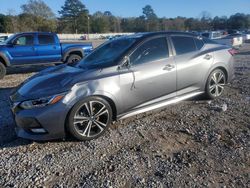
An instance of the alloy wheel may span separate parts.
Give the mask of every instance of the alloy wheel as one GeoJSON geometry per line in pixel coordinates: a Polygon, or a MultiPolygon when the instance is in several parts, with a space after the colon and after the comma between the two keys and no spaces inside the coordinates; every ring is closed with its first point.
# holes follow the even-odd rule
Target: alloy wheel
{"type": "Polygon", "coordinates": [[[218,97],[223,93],[225,84],[226,84],[226,80],[225,75],[222,71],[218,70],[219,71],[215,71],[212,75],[209,82],[209,90],[210,94],[214,97],[218,97]]]}
{"type": "Polygon", "coordinates": [[[89,138],[95,137],[102,133],[105,130],[109,123],[109,112],[105,105],[102,102],[98,101],[88,101],[81,105],[76,112],[74,116],[73,123],[75,129],[81,136],[89,138]]]}

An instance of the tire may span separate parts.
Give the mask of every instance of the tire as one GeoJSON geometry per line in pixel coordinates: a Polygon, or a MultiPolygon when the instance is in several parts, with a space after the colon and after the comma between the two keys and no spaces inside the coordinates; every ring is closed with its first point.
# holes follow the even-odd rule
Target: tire
{"type": "Polygon", "coordinates": [[[75,54],[71,54],[67,59],[67,63],[66,61],[67,64],[71,64],[79,62],[82,58],[81,56],[75,54]]]}
{"type": "Polygon", "coordinates": [[[6,68],[4,64],[0,62],[0,79],[3,79],[6,74],[6,68]]]}
{"type": "Polygon", "coordinates": [[[72,109],[68,117],[67,122],[67,129],[73,137],[74,137],[79,140],[84,141],[92,140],[97,138],[103,135],[107,130],[111,123],[112,119],[112,109],[109,103],[105,100],[99,97],[89,97],[85,99],[78,102],[72,109]]]}
{"type": "Polygon", "coordinates": [[[211,72],[207,80],[206,85],[205,91],[205,95],[207,99],[215,99],[221,96],[223,93],[227,78],[226,77],[225,72],[220,69],[215,69],[215,70],[211,72]]]}

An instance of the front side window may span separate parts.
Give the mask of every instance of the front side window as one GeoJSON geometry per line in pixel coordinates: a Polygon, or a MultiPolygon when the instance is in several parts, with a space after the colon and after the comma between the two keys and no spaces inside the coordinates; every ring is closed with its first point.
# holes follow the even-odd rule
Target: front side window
{"type": "Polygon", "coordinates": [[[50,35],[38,35],[38,40],[40,45],[45,45],[54,44],[55,43],[54,36],[50,35]]]}
{"type": "Polygon", "coordinates": [[[25,35],[27,36],[22,36],[16,39],[15,38],[14,44],[17,45],[21,46],[34,45],[34,37],[31,35],[25,35]]]}
{"type": "Polygon", "coordinates": [[[162,38],[157,38],[147,41],[143,44],[130,56],[130,60],[133,65],[141,64],[149,62],[155,61],[169,57],[169,51],[167,41],[165,37],[160,37],[162,38]]]}
{"type": "Polygon", "coordinates": [[[181,55],[187,53],[193,52],[197,50],[195,42],[193,38],[193,37],[177,36],[173,36],[172,39],[175,49],[176,53],[176,55],[181,55]]]}

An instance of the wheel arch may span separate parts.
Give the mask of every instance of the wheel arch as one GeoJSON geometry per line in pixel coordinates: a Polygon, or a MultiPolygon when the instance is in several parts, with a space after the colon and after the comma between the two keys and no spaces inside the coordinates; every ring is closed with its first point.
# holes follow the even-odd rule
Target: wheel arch
{"type": "Polygon", "coordinates": [[[223,71],[226,77],[226,84],[228,81],[228,72],[226,68],[222,66],[220,66],[212,70],[213,71],[217,69],[219,69],[223,71]]]}
{"type": "Polygon", "coordinates": [[[73,108],[79,101],[85,99],[89,97],[98,97],[103,99],[107,101],[109,104],[112,110],[112,121],[116,121],[117,119],[117,108],[115,102],[115,101],[111,96],[107,95],[99,94],[97,93],[95,94],[82,97],[73,105],[71,107],[68,111],[65,119],[64,126],[65,133],[68,134],[68,130],[67,123],[68,119],[73,108]]]}
{"type": "Polygon", "coordinates": [[[10,66],[10,63],[8,59],[4,54],[5,53],[0,52],[0,62],[4,64],[6,68],[7,67],[10,66]]]}
{"type": "Polygon", "coordinates": [[[63,58],[63,62],[67,61],[67,60],[69,56],[74,54],[77,55],[79,55],[82,59],[84,57],[84,53],[83,49],[77,48],[73,48],[68,50],[64,53],[63,58]]]}
{"type": "Polygon", "coordinates": [[[225,73],[227,81],[228,81],[228,70],[225,65],[225,63],[217,63],[215,64],[211,67],[210,68],[206,75],[205,75],[203,83],[204,83],[203,86],[203,88],[201,89],[205,90],[207,82],[209,76],[214,70],[219,69],[223,71],[225,73]]]}

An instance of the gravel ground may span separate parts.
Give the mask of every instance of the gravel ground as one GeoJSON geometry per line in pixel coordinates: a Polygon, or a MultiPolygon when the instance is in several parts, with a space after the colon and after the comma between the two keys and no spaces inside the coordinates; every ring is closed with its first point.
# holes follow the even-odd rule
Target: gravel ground
{"type": "MultiPolygon", "coordinates": [[[[17,74],[16,70],[9,70],[9,75],[0,81],[0,187],[32,187],[36,186],[55,187],[158,187],[250,187],[250,112],[249,108],[250,98],[250,45],[244,45],[235,59],[236,80],[226,90],[224,96],[214,101],[186,101],[157,111],[146,113],[115,123],[111,128],[102,138],[88,142],[79,142],[69,139],[65,141],[43,142],[33,142],[16,137],[13,129],[14,125],[8,103],[8,97],[12,89],[34,73],[17,74]]],[[[23,70],[23,72],[34,72],[33,68],[23,70]]],[[[41,67],[40,70],[46,67],[41,67]]]]}

